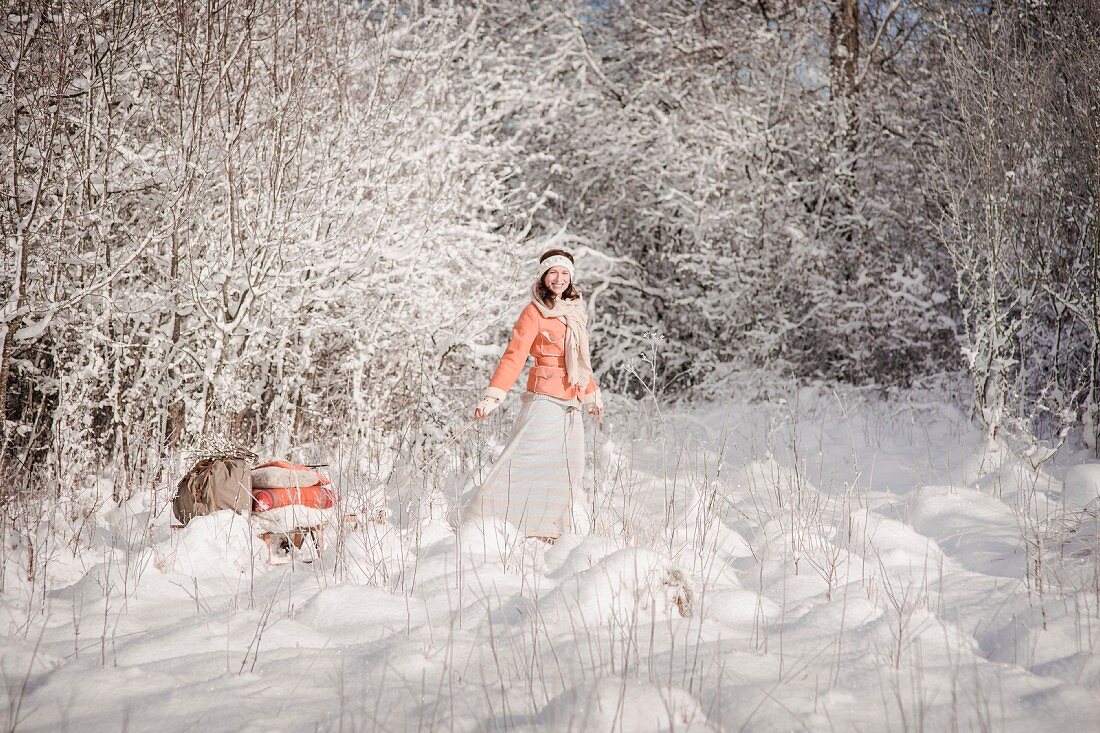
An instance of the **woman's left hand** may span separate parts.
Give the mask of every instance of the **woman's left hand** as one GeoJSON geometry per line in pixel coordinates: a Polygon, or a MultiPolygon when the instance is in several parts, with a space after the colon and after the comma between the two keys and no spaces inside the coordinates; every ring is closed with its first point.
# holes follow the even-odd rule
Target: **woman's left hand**
{"type": "Polygon", "coordinates": [[[604,415],[605,410],[603,406],[592,405],[588,407],[588,414],[596,418],[598,422],[602,423],[604,415]]]}

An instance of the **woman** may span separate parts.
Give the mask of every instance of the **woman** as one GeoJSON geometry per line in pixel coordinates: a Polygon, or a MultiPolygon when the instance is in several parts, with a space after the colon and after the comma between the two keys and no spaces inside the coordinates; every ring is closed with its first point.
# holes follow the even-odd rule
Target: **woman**
{"type": "Polygon", "coordinates": [[[513,328],[511,340],[484,395],[474,410],[474,417],[480,421],[496,408],[516,381],[530,355],[535,361],[529,372],[521,410],[506,447],[465,512],[464,519],[494,516],[505,520],[527,535],[552,543],[572,526],[571,510],[573,498],[583,492],[584,434],[580,411],[584,409],[601,421],[605,410],[591,370],[587,318],[581,294],[574,285],[574,257],[564,250],[551,249],[541,256],[530,303],[524,309],[513,328]]]}

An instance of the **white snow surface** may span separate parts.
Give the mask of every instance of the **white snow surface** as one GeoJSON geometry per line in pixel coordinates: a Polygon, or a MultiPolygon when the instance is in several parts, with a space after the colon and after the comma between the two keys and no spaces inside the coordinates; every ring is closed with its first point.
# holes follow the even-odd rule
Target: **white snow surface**
{"type": "MultiPolygon", "coordinates": [[[[1097,587],[1096,465],[1065,449],[1037,467],[1006,444],[988,445],[953,407],[901,398],[881,402],[858,393],[824,396],[805,390],[782,401],[645,415],[645,405],[612,403],[611,430],[589,429],[588,531],[564,536],[554,546],[523,538],[499,521],[449,528],[436,511],[419,518],[403,496],[390,524],[341,524],[342,507],[332,510],[324,551],[316,562],[270,565],[256,520],[224,511],[173,530],[165,496],[152,491],[115,506],[107,483],[72,493],[47,511],[33,532],[5,536],[0,621],[3,630],[1,719],[16,730],[393,731],[483,731],[1088,730],[1100,719],[1100,591],[1097,587]]],[[[457,497],[463,485],[439,487],[457,497]]]]}

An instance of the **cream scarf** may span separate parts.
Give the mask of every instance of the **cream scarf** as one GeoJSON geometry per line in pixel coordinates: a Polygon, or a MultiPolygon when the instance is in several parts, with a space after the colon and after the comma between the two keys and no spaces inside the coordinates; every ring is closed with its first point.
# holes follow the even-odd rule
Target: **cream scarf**
{"type": "Polygon", "coordinates": [[[537,295],[537,281],[532,287],[532,301],[544,318],[557,318],[566,325],[565,354],[567,378],[570,384],[584,390],[587,386],[592,374],[586,311],[581,297],[571,300],[555,299],[553,307],[548,307],[537,295]]]}

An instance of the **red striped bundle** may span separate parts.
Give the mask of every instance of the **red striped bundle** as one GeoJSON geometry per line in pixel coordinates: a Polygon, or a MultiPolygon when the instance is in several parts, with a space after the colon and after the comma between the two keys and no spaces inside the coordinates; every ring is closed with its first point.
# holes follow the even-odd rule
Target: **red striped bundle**
{"type": "Polygon", "coordinates": [[[323,509],[331,508],[338,497],[331,488],[329,479],[322,474],[306,466],[282,461],[273,461],[256,466],[252,470],[253,481],[252,494],[254,512],[261,512],[292,505],[299,505],[312,508],[323,509]],[[275,486],[271,483],[282,483],[293,484],[288,486],[275,486]],[[306,481],[312,482],[309,486],[296,485],[306,481]],[[283,480],[272,481],[276,477],[283,480]]]}

